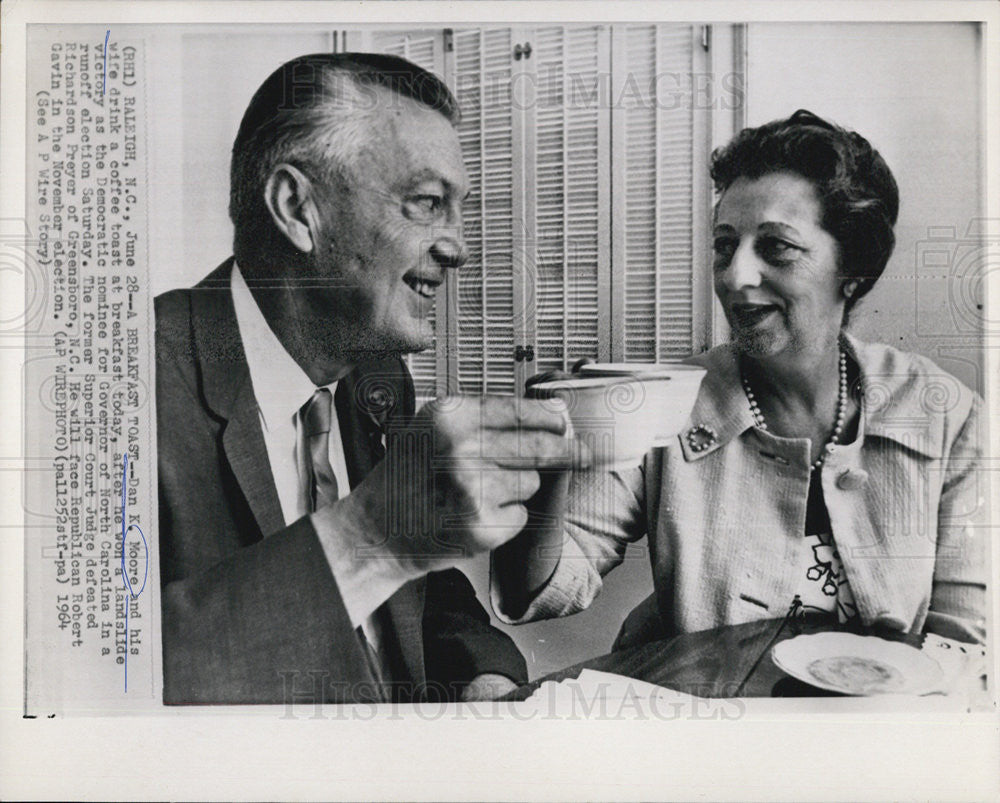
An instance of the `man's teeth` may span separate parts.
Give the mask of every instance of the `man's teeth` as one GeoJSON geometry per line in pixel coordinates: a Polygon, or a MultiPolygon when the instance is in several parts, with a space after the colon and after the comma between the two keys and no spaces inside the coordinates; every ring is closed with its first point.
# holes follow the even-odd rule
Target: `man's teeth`
{"type": "Polygon", "coordinates": [[[436,288],[436,285],[429,282],[418,279],[406,279],[407,283],[414,291],[423,296],[429,298],[434,297],[436,288]]]}

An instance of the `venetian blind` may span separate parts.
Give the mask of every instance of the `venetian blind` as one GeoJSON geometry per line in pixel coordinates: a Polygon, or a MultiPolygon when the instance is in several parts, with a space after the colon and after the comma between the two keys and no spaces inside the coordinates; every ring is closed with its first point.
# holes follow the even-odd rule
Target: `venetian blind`
{"type": "Polygon", "coordinates": [[[578,27],[541,27],[531,33],[535,95],[526,120],[529,159],[526,168],[535,181],[529,182],[528,225],[534,236],[528,239],[527,282],[528,299],[535,299],[534,340],[536,356],[534,371],[564,369],[581,356],[598,357],[601,304],[608,301],[599,297],[599,257],[608,240],[607,209],[610,198],[605,172],[609,163],[608,143],[607,64],[609,49],[608,28],[598,26],[578,27]]]}
{"type": "Polygon", "coordinates": [[[539,371],[565,367],[580,356],[633,361],[662,360],[686,356],[703,344],[694,331],[704,313],[692,271],[702,269],[702,244],[695,242],[705,200],[695,170],[707,170],[707,144],[699,140],[695,82],[702,66],[693,25],[626,25],[622,26],[549,26],[521,29],[491,27],[430,32],[372,32],[371,48],[407,57],[445,77],[457,97],[462,114],[458,132],[472,191],[465,208],[465,233],[470,252],[470,263],[451,275],[436,308],[437,349],[408,358],[421,399],[439,392],[508,393],[519,391],[523,378],[539,371]],[[517,346],[533,346],[535,360],[519,363],[514,359],[517,346]],[[514,59],[515,45],[531,45],[530,57],[514,59]]]}
{"type": "Polygon", "coordinates": [[[693,210],[696,206],[692,169],[707,170],[706,164],[693,165],[694,98],[693,35],[690,25],[634,25],[618,29],[613,55],[615,70],[614,138],[616,142],[614,169],[616,217],[623,224],[615,229],[615,279],[624,282],[624,307],[614,316],[623,328],[621,355],[626,361],[653,361],[686,356],[693,351],[693,303],[692,270],[704,267],[693,265],[693,210]]]}
{"type": "Polygon", "coordinates": [[[471,260],[457,275],[456,370],[459,390],[463,393],[512,393],[514,389],[514,315],[523,312],[520,300],[515,304],[514,277],[515,219],[514,208],[515,168],[524,169],[519,156],[514,153],[514,110],[512,102],[512,34],[510,28],[457,30],[453,34],[454,59],[451,80],[462,114],[458,132],[472,191],[465,209],[465,232],[471,260]]]}

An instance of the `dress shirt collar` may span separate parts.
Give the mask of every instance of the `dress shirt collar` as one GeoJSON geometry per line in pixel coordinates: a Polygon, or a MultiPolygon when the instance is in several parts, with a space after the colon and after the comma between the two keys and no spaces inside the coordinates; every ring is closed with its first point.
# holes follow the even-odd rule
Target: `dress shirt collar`
{"type": "MultiPolygon", "coordinates": [[[[262,314],[237,264],[233,263],[231,288],[237,321],[244,348],[253,389],[264,427],[269,430],[292,422],[297,411],[313,394],[317,389],[308,376],[282,345],[262,314]]],[[[336,381],[325,386],[334,394],[337,385],[336,381]]]]}

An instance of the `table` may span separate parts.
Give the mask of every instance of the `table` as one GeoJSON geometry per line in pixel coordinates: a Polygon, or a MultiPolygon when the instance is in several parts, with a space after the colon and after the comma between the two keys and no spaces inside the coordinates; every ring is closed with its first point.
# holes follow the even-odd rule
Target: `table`
{"type": "Polygon", "coordinates": [[[689,633],[596,657],[548,675],[515,690],[503,699],[526,700],[544,681],[558,681],[576,677],[586,668],[619,674],[702,697],[765,697],[842,696],[809,685],[787,675],[774,664],[769,654],[772,645],[797,635],[830,631],[846,631],[868,634],[905,642],[919,648],[924,638],[922,634],[905,634],[894,631],[877,631],[843,627],[830,617],[809,615],[785,619],[769,619],[689,633]]]}

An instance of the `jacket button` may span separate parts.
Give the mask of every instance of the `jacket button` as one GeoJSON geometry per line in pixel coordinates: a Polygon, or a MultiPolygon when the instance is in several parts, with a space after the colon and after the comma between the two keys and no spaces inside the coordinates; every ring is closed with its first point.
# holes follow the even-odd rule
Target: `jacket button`
{"type": "Polygon", "coordinates": [[[849,469],[842,472],[838,477],[836,483],[837,487],[842,490],[857,490],[864,486],[868,479],[868,473],[862,469],[849,469]]]}

